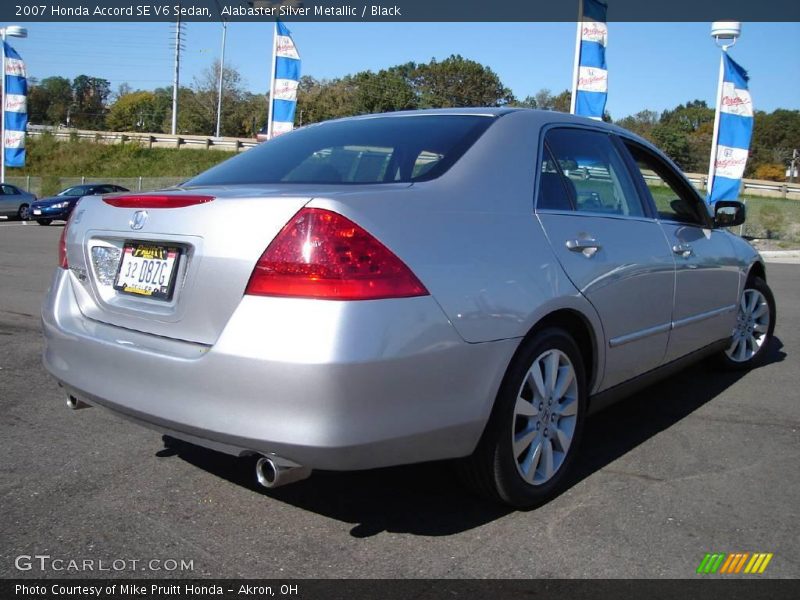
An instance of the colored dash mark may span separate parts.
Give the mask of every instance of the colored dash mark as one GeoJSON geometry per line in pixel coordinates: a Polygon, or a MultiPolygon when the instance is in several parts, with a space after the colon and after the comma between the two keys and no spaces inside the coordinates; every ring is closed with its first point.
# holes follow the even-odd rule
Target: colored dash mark
{"type": "Polygon", "coordinates": [[[706,553],[696,571],[699,574],[737,574],[741,573],[750,574],[760,574],[764,572],[767,566],[773,557],[773,553],[753,553],[743,552],[741,553],[706,553]]]}
{"type": "Polygon", "coordinates": [[[755,553],[745,569],[743,573],[763,573],[774,555],[771,553],[755,553]]]}
{"type": "Polygon", "coordinates": [[[722,574],[730,574],[737,573],[740,571],[749,555],[749,553],[733,553],[728,555],[728,557],[719,572],[722,574]]]}
{"type": "Polygon", "coordinates": [[[699,573],[711,574],[716,573],[726,556],[724,553],[712,553],[714,554],[707,553],[701,563],[696,572],[699,573]]]}

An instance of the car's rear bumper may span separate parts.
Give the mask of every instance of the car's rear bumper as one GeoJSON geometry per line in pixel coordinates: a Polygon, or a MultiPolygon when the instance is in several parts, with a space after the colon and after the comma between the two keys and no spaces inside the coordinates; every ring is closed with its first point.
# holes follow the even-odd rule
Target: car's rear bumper
{"type": "Polygon", "coordinates": [[[245,296],[215,344],[209,346],[144,334],[88,319],[79,312],[72,289],[74,274],[58,268],[43,307],[44,365],[72,395],[88,403],[100,405],[175,437],[233,454],[271,453],[312,468],[340,470],[369,468],[463,456],[472,452],[481,434],[506,367],[519,341],[513,340],[476,344],[464,343],[431,297],[363,302],[331,302],[245,296]]]}

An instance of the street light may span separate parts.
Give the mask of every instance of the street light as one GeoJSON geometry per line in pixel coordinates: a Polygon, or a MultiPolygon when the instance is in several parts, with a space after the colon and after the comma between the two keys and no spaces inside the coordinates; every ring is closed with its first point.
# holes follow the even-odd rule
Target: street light
{"type": "MultiPolygon", "coordinates": [[[[715,168],[717,147],[724,76],[724,57],[721,53],[720,61],[717,94],[716,97],[714,126],[712,136],[711,152],[706,191],[708,196],[711,192],[715,168]]],[[[741,22],[718,21],[712,23],[711,31],[711,35],[717,46],[721,48],[722,53],[727,53],[727,50],[735,44],[741,34],[741,22]]]]}
{"type": "Polygon", "coordinates": [[[217,104],[216,127],[215,134],[218,139],[220,137],[221,127],[222,96],[223,90],[223,80],[225,56],[226,38],[228,25],[227,20],[222,17],[222,10],[218,0],[215,0],[223,25],[221,47],[221,53],[219,63],[218,83],[217,94],[217,104]]]}
{"type": "Polygon", "coordinates": [[[2,148],[0,148],[0,182],[5,182],[5,115],[6,93],[5,89],[6,71],[6,64],[5,41],[7,37],[12,37],[27,38],[27,29],[23,27],[11,25],[0,29],[0,37],[2,40],[2,71],[0,77],[2,81],[0,88],[2,91],[2,115],[0,115],[0,140],[2,140],[2,148]]]}
{"type": "Polygon", "coordinates": [[[223,80],[224,70],[225,52],[227,28],[228,24],[227,21],[223,20],[223,26],[220,61],[219,66],[217,100],[216,138],[220,138],[221,124],[222,99],[223,89],[223,80]]]}

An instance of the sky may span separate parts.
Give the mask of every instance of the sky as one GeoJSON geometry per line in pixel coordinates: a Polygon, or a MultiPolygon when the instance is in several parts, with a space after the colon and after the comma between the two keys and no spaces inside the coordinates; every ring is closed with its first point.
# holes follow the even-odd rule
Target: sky
{"type": "MultiPolygon", "coordinates": [[[[425,62],[458,54],[491,67],[520,100],[546,87],[556,94],[571,86],[575,31],[575,23],[288,23],[301,56],[303,74],[328,79],[367,70],[376,70],[411,61],[425,62]]],[[[607,109],[615,120],[645,109],[660,111],[696,98],[714,104],[720,55],[710,35],[710,23],[614,23],[609,23],[609,43],[606,56],[609,70],[609,92],[607,109]]],[[[110,80],[113,90],[126,81],[133,89],[149,89],[172,85],[173,67],[172,34],[175,25],[168,23],[15,23],[29,28],[29,38],[9,40],[26,62],[30,78],[57,75],[73,78],[81,73],[110,80]]],[[[800,109],[800,23],[743,23],[741,38],[729,54],[750,72],[750,87],[755,107],[769,112],[777,108],[800,109]]],[[[267,92],[272,41],[272,23],[231,23],[228,27],[225,63],[241,72],[248,90],[255,92],[267,92]]],[[[218,23],[191,23],[185,23],[185,50],[182,56],[181,85],[188,85],[220,56],[222,25],[218,23]]]]}

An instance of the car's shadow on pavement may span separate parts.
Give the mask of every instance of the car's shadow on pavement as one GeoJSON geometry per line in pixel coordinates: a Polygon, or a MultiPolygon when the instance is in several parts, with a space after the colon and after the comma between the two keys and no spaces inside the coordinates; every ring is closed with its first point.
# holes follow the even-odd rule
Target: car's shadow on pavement
{"type": "MultiPolygon", "coordinates": [[[[333,472],[315,471],[309,479],[272,490],[260,489],[255,480],[255,458],[236,458],[166,437],[165,448],[156,454],[161,457],[177,456],[189,463],[231,482],[273,499],[354,525],[350,532],[353,537],[367,537],[386,531],[431,536],[449,535],[475,528],[510,513],[510,509],[472,495],[458,480],[454,463],[447,461],[355,472],[333,472]]],[[[713,399],[744,376],[747,372],[725,372],[712,369],[705,362],[688,368],[653,386],[649,387],[590,418],[587,422],[581,448],[567,489],[679,421],[713,399]]],[[[778,338],[773,338],[765,364],[783,361],[786,355],[778,338]]]]}

